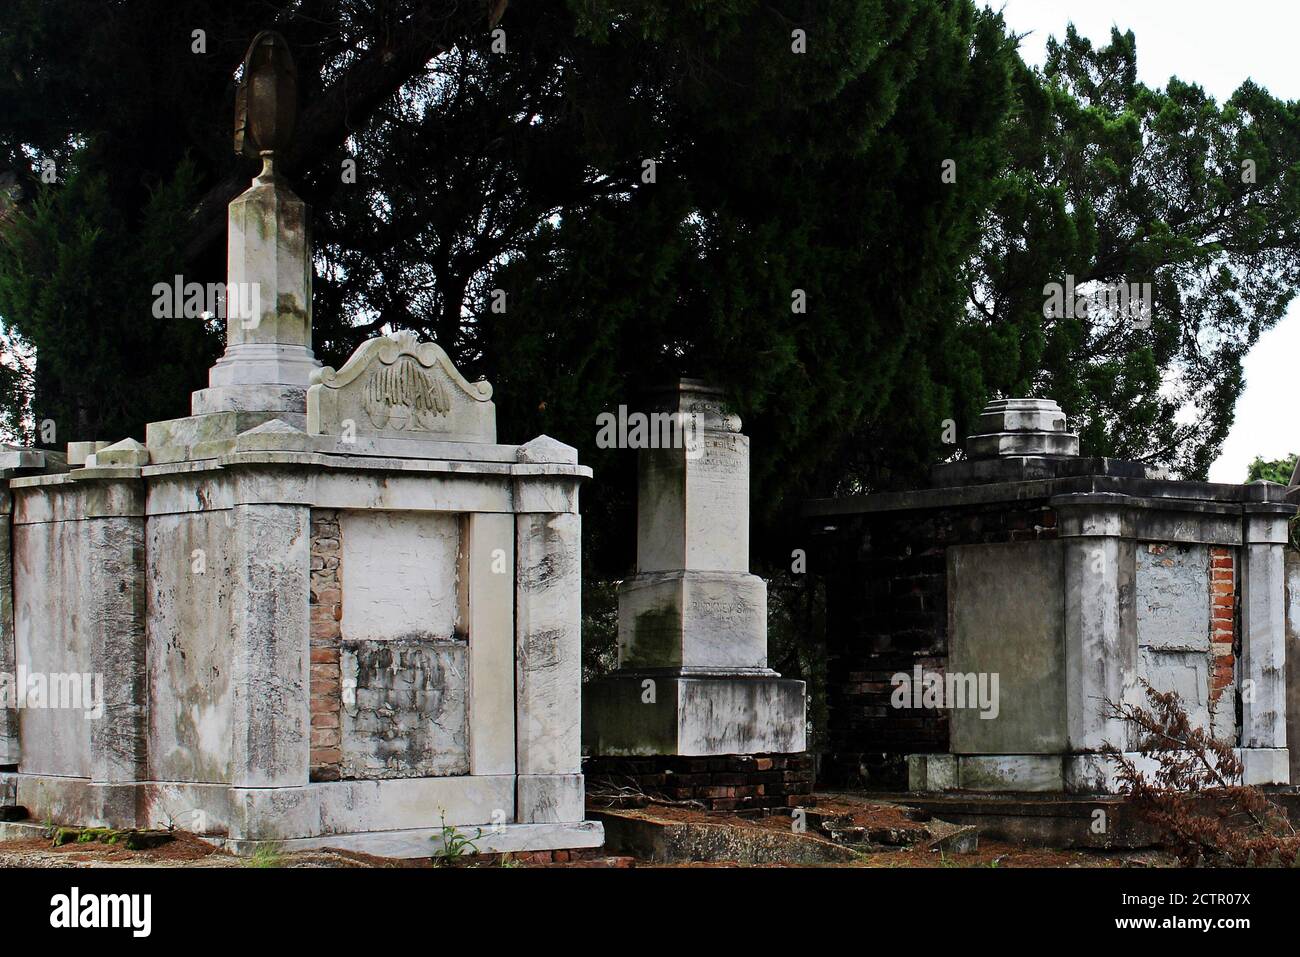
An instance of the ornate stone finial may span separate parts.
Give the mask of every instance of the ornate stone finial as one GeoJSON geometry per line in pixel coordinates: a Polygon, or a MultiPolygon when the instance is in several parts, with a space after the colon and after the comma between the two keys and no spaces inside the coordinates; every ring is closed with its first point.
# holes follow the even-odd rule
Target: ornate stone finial
{"type": "Polygon", "coordinates": [[[1048,399],[1013,398],[990,401],[978,419],[979,433],[967,437],[966,450],[970,459],[1022,456],[1077,456],[1079,452],[1079,436],[1069,433],[1065,414],[1056,402],[1048,399]]]}
{"type": "Polygon", "coordinates": [[[287,149],[292,139],[297,116],[297,72],[288,44],[278,32],[262,31],[255,36],[245,56],[242,76],[237,89],[236,99],[234,144],[236,153],[264,160],[263,176],[269,174],[274,153],[287,149]]]}

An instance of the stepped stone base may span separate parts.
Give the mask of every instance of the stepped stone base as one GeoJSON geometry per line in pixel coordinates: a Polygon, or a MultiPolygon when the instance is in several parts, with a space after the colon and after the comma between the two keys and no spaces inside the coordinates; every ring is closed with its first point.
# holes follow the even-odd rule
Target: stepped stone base
{"type": "Polygon", "coordinates": [[[213,414],[223,412],[272,412],[305,413],[307,387],[300,385],[276,384],[255,384],[215,386],[193,392],[191,396],[192,413],[196,415],[213,414]]]}
{"type": "MultiPolygon", "coordinates": [[[[418,859],[432,856],[442,848],[443,834],[441,828],[424,828],[350,833],[313,838],[278,841],[262,841],[215,839],[210,841],[238,855],[251,855],[264,846],[283,852],[336,849],[395,859],[418,859]]],[[[569,823],[519,824],[458,828],[458,837],[473,842],[464,850],[466,854],[509,854],[564,850],[583,850],[602,847],[604,840],[603,826],[594,820],[569,823]]]]}
{"type": "Polygon", "coordinates": [[[639,793],[664,800],[697,802],[709,810],[728,811],[805,806],[811,803],[814,773],[813,758],[807,753],[787,754],[737,754],[712,757],[687,757],[672,755],[641,757],[592,757],[584,760],[583,769],[587,782],[589,808],[617,805],[624,798],[639,793]],[[619,801],[612,800],[615,794],[623,796],[619,801]]]}
{"type": "MultiPolygon", "coordinates": [[[[1085,794],[1112,794],[1121,792],[1114,761],[1098,754],[985,755],[916,754],[908,756],[909,790],[913,792],[1031,792],[1085,794]]],[[[1234,754],[1244,763],[1243,785],[1284,785],[1289,783],[1288,749],[1234,748],[1234,754]]],[[[1125,756],[1150,779],[1154,779],[1159,767],[1155,759],[1137,752],[1126,752],[1125,756]]]]}
{"type": "Polygon", "coordinates": [[[150,453],[150,464],[155,465],[218,457],[239,451],[238,439],[241,434],[276,420],[294,429],[301,430],[306,428],[306,412],[262,411],[219,411],[150,423],[146,427],[146,444],[150,453]]]}
{"type": "Polygon", "coordinates": [[[806,750],[806,690],[804,681],[745,675],[689,675],[647,672],[621,672],[586,685],[583,696],[583,748],[592,755],[614,756],[663,755],[700,756],[801,752],[806,750]]]}
{"type": "MultiPolygon", "coordinates": [[[[532,863],[564,862],[596,856],[605,839],[601,822],[585,821],[565,824],[520,824],[459,828],[457,836],[472,841],[462,850],[465,855],[510,855],[516,861],[532,863]]],[[[238,840],[218,836],[202,837],[209,843],[240,855],[252,855],[263,847],[281,853],[333,849],[396,859],[420,859],[432,857],[444,847],[442,828],[424,828],[342,834],[316,838],[279,841],[238,840]]],[[[0,842],[46,837],[46,827],[44,823],[22,822],[0,822],[0,842]]]]}
{"type": "Polygon", "coordinates": [[[336,848],[395,858],[432,857],[447,825],[455,828],[461,836],[473,839],[473,853],[499,853],[599,847],[604,839],[600,823],[583,820],[583,792],[581,775],[492,775],[318,782],[296,787],[244,788],[218,784],[167,782],[96,783],[83,778],[50,775],[0,772],[0,802],[25,808],[30,820],[72,825],[123,828],[180,828],[241,855],[268,844],[284,851],[336,848]],[[519,820],[526,813],[534,820],[519,820]]]}

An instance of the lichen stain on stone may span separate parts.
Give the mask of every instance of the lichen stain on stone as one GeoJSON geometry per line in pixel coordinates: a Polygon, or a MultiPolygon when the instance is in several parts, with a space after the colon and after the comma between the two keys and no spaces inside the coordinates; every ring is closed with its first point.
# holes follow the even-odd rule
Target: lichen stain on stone
{"type": "Polygon", "coordinates": [[[633,622],[631,641],[625,650],[624,665],[633,666],[641,664],[660,664],[680,661],[680,644],[681,612],[674,606],[665,608],[646,610],[636,615],[633,622]]]}
{"type": "Polygon", "coordinates": [[[306,328],[309,322],[308,314],[299,298],[291,293],[282,293],[277,297],[276,310],[277,321],[284,326],[287,320],[306,328]]]}

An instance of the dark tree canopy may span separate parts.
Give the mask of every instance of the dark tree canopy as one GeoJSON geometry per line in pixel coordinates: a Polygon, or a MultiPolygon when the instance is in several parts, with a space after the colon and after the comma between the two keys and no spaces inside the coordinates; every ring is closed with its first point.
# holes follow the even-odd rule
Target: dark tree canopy
{"type": "Polygon", "coordinates": [[[1251,482],[1261,480],[1269,481],[1284,485],[1289,485],[1296,466],[1297,456],[1294,452],[1282,459],[1274,460],[1264,460],[1261,456],[1257,456],[1249,465],[1245,482],[1251,482]]]}
{"type": "Polygon", "coordinates": [[[313,321],[318,355],[337,366],[363,340],[382,330],[411,329],[438,341],[467,374],[495,382],[503,441],[547,433],[577,446],[598,476],[584,493],[590,558],[613,574],[631,565],[632,452],[595,448],[597,413],[635,400],[637,383],[677,374],[707,375],[727,387],[753,438],[756,549],[780,557],[782,516],[801,496],[911,484],[952,447],[941,444],[948,418],[963,435],[988,397],[1037,393],[1058,399],[1082,431],[1085,453],[1132,456],[1201,476],[1219,449],[1242,386],[1241,357],[1291,300],[1300,264],[1300,112],[1247,82],[1223,105],[1177,79],[1160,91],[1136,83],[1134,36],[1116,32],[1102,49],[1066,30],[1041,72],[1026,67],[1000,17],[968,0],[688,0],[222,3],[10,0],[0,36],[0,198],[0,316],[15,348],[35,350],[35,379],[0,378],[8,430],[30,440],[31,415],[58,423],[60,441],[140,435],[146,421],[182,414],[222,344],[215,324],[151,318],[151,285],[179,273],[200,283],[224,279],[224,207],[256,171],[230,147],[235,71],[253,34],[274,27],[294,48],[302,110],[287,171],[312,207],[317,257],[313,321]],[[1045,285],[1151,282],[1150,327],[1111,314],[1044,316],[1045,285]],[[43,160],[54,160],[58,182],[41,183],[43,160]],[[205,30],[205,53],[193,53],[195,29],[205,30]]]}
{"type": "Polygon", "coordinates": [[[1240,361],[1262,332],[1281,318],[1300,278],[1300,111],[1246,81],[1222,106],[1196,86],[1173,79],[1163,91],[1136,82],[1136,40],[1113,30],[1110,45],[1096,49],[1070,27],[1062,43],[1050,42],[1043,76],[1022,73],[1000,198],[990,210],[980,256],[972,268],[969,317],[1003,343],[985,377],[992,390],[1013,393],[1037,391],[1057,399],[1078,425],[1085,450],[1167,465],[1187,477],[1203,477],[1226,436],[1243,383],[1240,361]],[[1068,275],[1078,284],[1150,283],[1152,303],[1148,329],[1120,310],[1101,310],[1097,315],[1044,318],[1043,285],[1068,275]]]}

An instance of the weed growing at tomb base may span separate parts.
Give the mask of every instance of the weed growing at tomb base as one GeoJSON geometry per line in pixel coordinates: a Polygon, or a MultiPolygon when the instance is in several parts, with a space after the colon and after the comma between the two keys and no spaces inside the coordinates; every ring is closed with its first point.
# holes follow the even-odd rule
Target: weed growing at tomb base
{"type": "Polygon", "coordinates": [[[278,846],[272,843],[261,843],[247,860],[246,866],[253,868],[276,868],[283,865],[283,857],[278,846]]]}
{"type": "Polygon", "coordinates": [[[433,865],[439,866],[456,862],[465,855],[478,853],[477,841],[483,836],[482,828],[476,828],[474,836],[470,837],[467,832],[462,832],[455,826],[446,824],[445,813],[440,813],[440,834],[432,835],[430,839],[441,844],[433,855],[433,865]]]}
{"type": "Polygon", "coordinates": [[[1111,716],[1129,722],[1138,732],[1137,752],[1156,768],[1149,778],[1133,757],[1109,742],[1102,750],[1115,763],[1117,784],[1133,808],[1155,828],[1161,842],[1185,866],[1300,866],[1300,839],[1284,812],[1262,789],[1242,784],[1244,767],[1230,744],[1215,739],[1210,731],[1193,724],[1177,692],[1159,692],[1143,681],[1149,706],[1108,702],[1111,716]]]}

